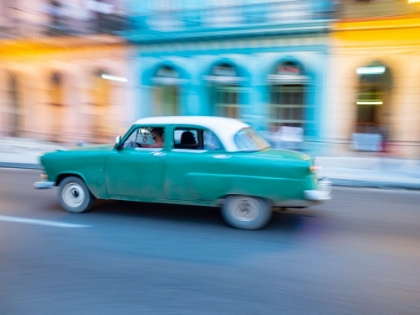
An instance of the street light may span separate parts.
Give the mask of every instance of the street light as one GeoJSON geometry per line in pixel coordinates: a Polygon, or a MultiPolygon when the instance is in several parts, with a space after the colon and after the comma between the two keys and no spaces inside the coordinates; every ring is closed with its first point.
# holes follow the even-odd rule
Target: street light
{"type": "Polygon", "coordinates": [[[122,82],[127,82],[128,80],[126,78],[122,77],[115,76],[107,74],[101,74],[101,76],[103,79],[122,82]]]}
{"type": "Polygon", "coordinates": [[[387,67],[381,66],[376,66],[372,67],[361,67],[357,68],[356,73],[359,74],[382,74],[385,72],[386,68],[387,67]]]}
{"type": "Polygon", "coordinates": [[[381,101],[357,101],[357,105],[383,105],[383,102],[381,101]]]}

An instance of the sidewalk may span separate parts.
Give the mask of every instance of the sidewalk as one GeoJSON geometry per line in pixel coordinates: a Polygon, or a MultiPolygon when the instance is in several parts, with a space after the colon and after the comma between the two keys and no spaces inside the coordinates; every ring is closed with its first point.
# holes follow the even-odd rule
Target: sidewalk
{"type": "Polygon", "coordinates": [[[14,138],[0,137],[0,167],[23,168],[41,169],[39,158],[42,154],[59,149],[64,149],[67,147],[57,144],[41,140],[18,138],[14,138]]]}
{"type": "Polygon", "coordinates": [[[328,177],[336,186],[351,186],[360,187],[385,188],[420,189],[420,161],[412,160],[405,160],[393,158],[365,157],[316,157],[317,165],[321,167],[318,175],[328,177]]]}
{"type": "MultiPolygon", "coordinates": [[[[334,185],[339,186],[370,187],[375,188],[389,188],[420,189],[420,161],[414,160],[406,160],[391,158],[367,157],[328,157],[318,156],[316,160],[317,165],[321,167],[320,171],[318,172],[319,176],[324,176],[330,179],[334,185]]],[[[0,167],[36,169],[43,169],[39,163],[39,158],[43,153],[60,149],[64,149],[72,146],[53,143],[40,140],[15,138],[10,138],[0,137],[0,167]]]]}

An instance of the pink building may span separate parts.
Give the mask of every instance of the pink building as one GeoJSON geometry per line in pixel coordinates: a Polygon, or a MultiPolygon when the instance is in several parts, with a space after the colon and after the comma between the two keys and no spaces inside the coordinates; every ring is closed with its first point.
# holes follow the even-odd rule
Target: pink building
{"type": "Polygon", "coordinates": [[[2,0],[0,4],[0,136],[34,138],[69,143],[78,141],[97,142],[112,142],[115,136],[123,131],[136,117],[131,116],[129,102],[130,81],[127,62],[128,47],[122,39],[114,34],[124,28],[124,16],[120,1],[94,1],[68,0],[64,2],[45,0],[2,0]]]}

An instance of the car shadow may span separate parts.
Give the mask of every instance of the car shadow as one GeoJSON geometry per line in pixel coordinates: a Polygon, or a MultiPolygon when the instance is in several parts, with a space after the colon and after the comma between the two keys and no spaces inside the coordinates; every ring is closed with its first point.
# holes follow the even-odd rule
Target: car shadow
{"type": "Polygon", "coordinates": [[[130,202],[121,201],[99,202],[88,214],[91,225],[110,225],[96,232],[101,234],[101,238],[112,244],[117,244],[119,249],[124,248],[131,251],[138,251],[143,256],[158,259],[206,263],[211,264],[234,264],[264,260],[270,260],[282,253],[288,253],[293,251],[321,235],[323,227],[317,221],[321,217],[307,209],[292,209],[278,213],[274,212],[272,218],[267,226],[259,230],[250,231],[233,228],[226,224],[220,212],[219,208],[130,202]]]}
{"type": "MultiPolygon", "coordinates": [[[[169,224],[174,223],[192,224],[196,226],[217,227],[229,228],[238,231],[240,230],[229,227],[225,222],[218,207],[205,207],[167,204],[145,203],[122,201],[99,201],[95,202],[95,206],[88,212],[95,215],[102,214],[111,215],[115,217],[135,219],[140,218],[156,221],[162,221],[169,224]]],[[[279,212],[274,212],[271,220],[263,229],[257,230],[264,233],[277,232],[299,232],[303,227],[306,221],[310,219],[315,219],[319,217],[319,213],[315,214],[306,209],[289,209],[279,212]]]]}
{"type": "Polygon", "coordinates": [[[182,205],[147,203],[123,201],[103,201],[101,200],[96,202],[94,207],[88,212],[95,212],[95,216],[99,213],[127,218],[143,218],[172,221],[196,222],[201,223],[209,222],[212,224],[223,223],[223,221],[218,208],[206,207],[201,207],[182,205]]]}

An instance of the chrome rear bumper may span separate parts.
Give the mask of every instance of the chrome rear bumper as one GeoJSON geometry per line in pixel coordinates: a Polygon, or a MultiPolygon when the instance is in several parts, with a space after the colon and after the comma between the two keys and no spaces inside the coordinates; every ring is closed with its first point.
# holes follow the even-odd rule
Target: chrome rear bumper
{"type": "Polygon", "coordinates": [[[34,188],[37,189],[50,189],[54,187],[55,185],[55,183],[54,182],[44,181],[38,181],[40,182],[35,182],[34,184],[34,188]]]}
{"type": "Polygon", "coordinates": [[[330,200],[332,197],[332,185],[331,181],[325,178],[323,178],[319,180],[317,189],[315,190],[305,190],[304,195],[306,200],[315,201],[323,201],[330,200]]]}

